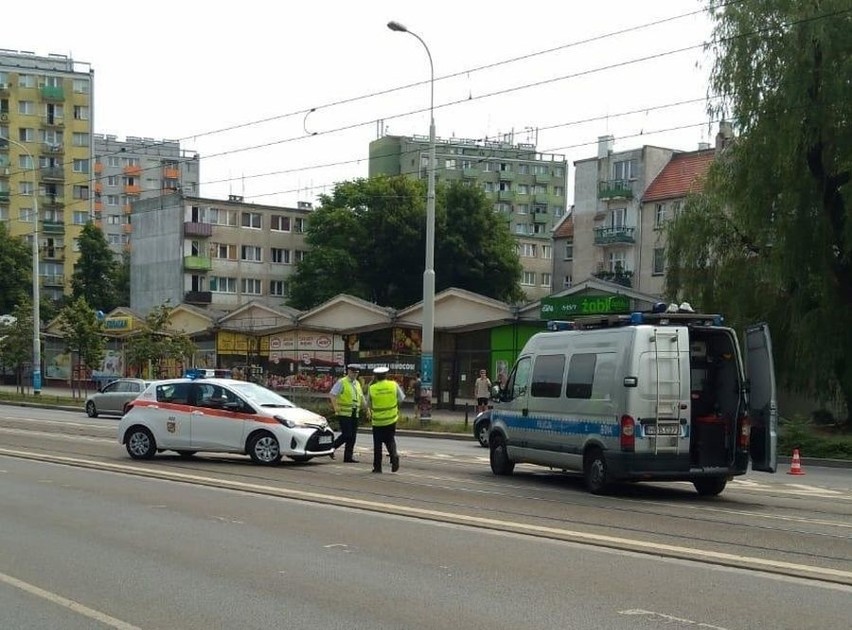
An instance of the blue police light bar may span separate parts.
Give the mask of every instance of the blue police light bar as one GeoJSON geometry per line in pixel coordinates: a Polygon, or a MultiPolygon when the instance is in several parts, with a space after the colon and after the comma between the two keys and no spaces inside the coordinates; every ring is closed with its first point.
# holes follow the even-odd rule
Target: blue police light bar
{"type": "Polygon", "coordinates": [[[630,316],[630,325],[638,325],[644,323],[644,313],[636,311],[638,312],[632,312],[630,316]]]}
{"type": "Polygon", "coordinates": [[[555,320],[551,321],[548,321],[546,325],[546,330],[551,331],[555,331],[574,330],[576,325],[571,321],[562,321],[555,320]]]}

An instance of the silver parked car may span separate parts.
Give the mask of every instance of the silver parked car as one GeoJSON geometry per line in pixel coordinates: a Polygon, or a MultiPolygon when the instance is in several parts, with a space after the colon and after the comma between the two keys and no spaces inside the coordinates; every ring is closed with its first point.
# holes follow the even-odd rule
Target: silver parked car
{"type": "Polygon", "coordinates": [[[130,402],[143,392],[151,382],[134,378],[122,378],[113,381],[104,386],[87,398],[85,405],[86,414],[90,417],[96,417],[100,414],[117,415],[121,416],[127,411],[130,402]]]}

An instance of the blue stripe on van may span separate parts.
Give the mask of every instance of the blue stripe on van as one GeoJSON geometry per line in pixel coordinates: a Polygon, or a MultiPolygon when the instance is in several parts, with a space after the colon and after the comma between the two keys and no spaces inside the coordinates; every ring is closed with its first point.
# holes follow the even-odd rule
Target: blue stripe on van
{"type": "Polygon", "coordinates": [[[519,429],[530,432],[551,435],[599,435],[603,437],[620,437],[620,425],[614,421],[610,423],[597,420],[584,419],[580,418],[574,419],[561,416],[548,416],[544,415],[526,416],[516,413],[498,412],[495,418],[503,421],[507,427],[519,429]]]}

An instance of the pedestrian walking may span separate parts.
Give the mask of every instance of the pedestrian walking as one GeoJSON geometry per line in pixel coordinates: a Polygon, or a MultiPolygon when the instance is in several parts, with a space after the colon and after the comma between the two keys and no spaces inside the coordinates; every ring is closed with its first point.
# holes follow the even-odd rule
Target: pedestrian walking
{"type": "Polygon", "coordinates": [[[404,392],[397,382],[388,379],[387,375],[390,370],[386,367],[376,367],[373,371],[375,378],[369,387],[366,397],[367,411],[372,427],[374,452],[372,473],[382,473],[382,445],[386,447],[390,457],[392,473],[399,469],[400,463],[395,438],[395,434],[399,413],[399,406],[405,397],[404,392]]]}
{"type": "Polygon", "coordinates": [[[412,384],[412,396],[416,414],[419,415],[421,409],[422,397],[422,385],[421,374],[418,370],[415,375],[415,378],[412,384]]]}
{"type": "Polygon", "coordinates": [[[481,413],[487,409],[488,404],[491,394],[492,383],[487,376],[487,372],[484,368],[479,371],[479,377],[475,380],[474,394],[477,400],[477,413],[481,413]]]}
{"type": "MultiPolygon", "coordinates": [[[[335,450],[344,444],[344,463],[359,463],[354,457],[354,449],[356,441],[358,420],[361,412],[366,410],[366,403],[362,388],[358,377],[360,366],[350,363],[347,367],[347,374],[336,381],[330,391],[330,398],[340,429],[340,434],[331,445],[335,450]]],[[[330,457],[334,458],[334,452],[330,457]]]]}

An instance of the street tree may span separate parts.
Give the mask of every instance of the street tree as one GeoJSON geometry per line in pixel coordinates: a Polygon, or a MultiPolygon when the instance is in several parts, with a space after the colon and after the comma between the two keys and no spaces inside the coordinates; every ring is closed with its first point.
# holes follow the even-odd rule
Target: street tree
{"type": "Polygon", "coordinates": [[[88,379],[80,377],[83,371],[88,373],[100,367],[105,354],[106,339],[103,333],[103,324],[93,309],[83,297],[78,297],[60,310],[58,323],[62,332],[66,352],[70,352],[75,362],[73,373],[78,376],[78,382],[83,384],[84,395],[86,395],[88,379]]]}
{"type": "Polygon", "coordinates": [[[722,98],[712,100],[711,114],[730,121],[737,135],[711,166],[703,193],[690,199],[679,219],[672,223],[668,236],[667,292],[671,298],[682,296],[698,302],[702,309],[722,310],[737,324],[763,319],[771,324],[779,377],[784,385],[826,400],[841,399],[852,410],[852,220],[849,203],[852,156],[852,16],[848,0],[747,0],[735,3],[712,0],[708,8],[715,22],[711,92],[722,98]]]}
{"type": "Polygon", "coordinates": [[[141,375],[147,373],[156,378],[162,376],[168,364],[179,365],[186,365],[198,348],[186,333],[172,330],[168,325],[172,308],[166,303],[153,308],[148,314],[142,326],[128,338],[125,347],[125,356],[129,365],[135,365],[141,375]]]}
{"type": "Polygon", "coordinates": [[[0,268],[2,272],[0,276],[0,314],[8,314],[27,296],[32,294],[32,256],[30,246],[20,237],[11,237],[5,222],[0,222],[0,268]]]}
{"type": "Polygon", "coordinates": [[[15,380],[18,390],[23,392],[24,386],[24,375],[26,364],[32,362],[33,338],[33,322],[32,303],[25,295],[12,311],[11,318],[5,318],[0,323],[0,364],[5,368],[12,368],[15,375],[15,380]]]}
{"type": "MultiPolygon", "coordinates": [[[[320,196],[321,206],[311,214],[305,239],[311,248],[299,264],[291,282],[289,304],[300,309],[311,308],[341,293],[347,293],[378,304],[398,308],[410,305],[422,299],[425,258],[425,184],[408,177],[380,176],[339,183],[331,194],[320,196]]],[[[454,286],[502,299],[519,298],[520,265],[506,225],[497,219],[483,194],[460,184],[439,187],[436,199],[435,254],[436,292],[454,286]]]]}
{"type": "Polygon", "coordinates": [[[116,283],[119,272],[119,264],[108,244],[102,230],[90,221],[83,226],[78,242],[80,255],[72,276],[72,297],[76,299],[82,296],[96,310],[107,312],[120,305],[116,283]]]}

